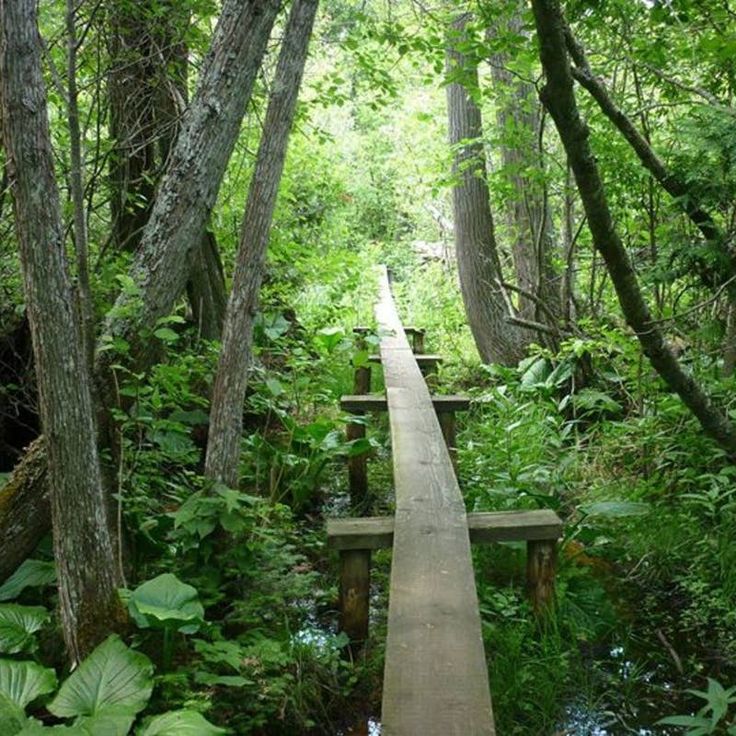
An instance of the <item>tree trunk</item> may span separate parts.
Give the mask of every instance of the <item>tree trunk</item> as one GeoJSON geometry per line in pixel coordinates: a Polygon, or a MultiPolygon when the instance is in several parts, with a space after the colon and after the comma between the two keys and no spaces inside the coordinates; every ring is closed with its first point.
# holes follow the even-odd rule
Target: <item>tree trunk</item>
{"type": "Polygon", "coordinates": [[[270,229],[304,67],[318,0],[294,0],[283,40],[244,216],[232,290],[227,308],[222,345],[212,400],[205,475],[233,487],[237,487],[243,410],[251,354],[253,323],[260,288],[270,229]]]}
{"type": "MultiPolygon", "coordinates": [[[[553,329],[557,328],[561,311],[559,279],[554,270],[553,261],[554,252],[557,247],[545,184],[536,172],[543,172],[544,166],[541,153],[542,121],[541,110],[534,86],[512,74],[507,67],[507,54],[495,53],[489,61],[497,100],[496,124],[502,133],[501,157],[506,176],[514,192],[508,207],[508,218],[512,241],[512,252],[517,284],[519,288],[518,309],[520,318],[545,324],[553,329]]],[[[517,35],[524,35],[520,6],[507,23],[507,29],[517,35]]],[[[489,29],[486,36],[492,40],[496,30],[489,29]]]]}
{"type": "Polygon", "coordinates": [[[470,15],[462,14],[452,24],[446,55],[447,71],[454,79],[446,86],[449,141],[454,150],[453,172],[456,178],[453,188],[454,231],[460,286],[468,320],[479,354],[484,362],[496,362],[509,365],[515,364],[523,357],[526,340],[517,327],[506,320],[510,315],[499,282],[503,279],[497,248],[486,177],[486,163],[482,140],[482,123],[480,109],[470,95],[478,86],[477,67],[459,50],[470,15]]]}
{"type": "MultiPolygon", "coordinates": [[[[149,219],[155,189],[173,149],[187,102],[187,47],[181,40],[189,17],[189,10],[171,7],[165,20],[150,21],[153,5],[124,3],[113,6],[112,12],[110,53],[114,60],[108,79],[108,95],[110,103],[110,123],[115,145],[111,163],[113,238],[119,248],[135,251],[139,245],[144,228],[149,219]]],[[[194,320],[203,338],[220,339],[226,303],[225,280],[217,244],[212,233],[207,232],[192,259],[187,290],[194,320]]]]}
{"type": "MultiPolygon", "coordinates": [[[[145,330],[152,331],[158,319],[170,312],[186,283],[189,258],[193,248],[201,241],[206,223],[239,131],[240,125],[279,5],[278,0],[226,0],[194,98],[184,117],[181,133],[173,150],[169,170],[161,184],[155,207],[145,230],[143,241],[132,264],[131,273],[137,287],[121,294],[106,319],[106,326],[101,339],[103,347],[109,338],[116,336],[139,348],[136,355],[142,364],[151,354],[145,348],[145,330]]],[[[5,488],[0,491],[0,558],[13,557],[9,549],[13,544],[6,525],[12,518],[1,511],[6,503],[14,504],[5,489],[16,488],[13,498],[25,498],[31,489],[17,486],[24,464],[22,460],[5,488]]],[[[94,377],[100,384],[100,395],[103,400],[110,395],[108,369],[115,358],[110,350],[98,352],[94,377]]],[[[50,524],[48,519],[44,525],[34,523],[39,539],[50,524]]]]}
{"type": "Polygon", "coordinates": [[[658,325],[652,319],[627,252],[615,229],[597,164],[589,143],[589,131],[579,114],[573,88],[573,78],[565,44],[565,24],[559,0],[532,0],[540,48],[540,55],[547,82],[540,95],[557,127],[575,177],[595,247],[603,257],[627,322],[637,335],[644,352],[669,388],[677,394],[698,419],[704,431],[724,448],[731,458],[736,458],[736,432],[726,415],[713,404],[693,377],[684,371],[666,342],[658,325]]]}
{"type": "Polygon", "coordinates": [[[195,251],[187,285],[187,294],[199,336],[208,340],[219,340],[221,337],[227,302],[223,267],[215,235],[210,231],[206,231],[201,244],[195,251]]]}
{"type": "Polygon", "coordinates": [[[89,372],[65,261],[63,228],[48,125],[46,93],[43,82],[35,0],[3,0],[2,5],[0,77],[2,81],[4,137],[13,190],[16,228],[37,374],[41,422],[46,438],[54,547],[58,575],[61,618],[64,637],[72,663],[77,663],[125,619],[118,595],[112,544],[108,530],[93,416],[89,372]]]}
{"type": "Polygon", "coordinates": [[[130,271],[136,289],[122,291],[106,319],[104,333],[112,337],[121,337],[131,344],[140,361],[145,363],[151,349],[141,332],[152,328],[159,318],[168,315],[185,286],[189,273],[192,251],[200,244],[228,162],[236,141],[244,113],[280,4],[280,0],[226,0],[193,99],[182,120],[182,125],[130,271]]]}

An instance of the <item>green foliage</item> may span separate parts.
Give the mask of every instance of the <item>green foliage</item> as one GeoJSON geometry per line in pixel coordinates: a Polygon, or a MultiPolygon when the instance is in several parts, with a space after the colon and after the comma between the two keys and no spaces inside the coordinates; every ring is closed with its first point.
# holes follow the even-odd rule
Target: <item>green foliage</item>
{"type": "Polygon", "coordinates": [[[30,559],[26,559],[17,569],[0,587],[0,601],[5,601],[15,599],[27,588],[43,587],[54,583],[56,579],[56,572],[53,562],[30,559]]]}
{"type": "Polygon", "coordinates": [[[34,634],[40,630],[49,619],[49,613],[45,608],[37,606],[23,606],[15,604],[0,604],[0,654],[14,654],[24,651],[32,651],[37,647],[34,634]]]}
{"type": "Polygon", "coordinates": [[[726,721],[731,705],[736,704],[736,686],[726,689],[716,680],[708,678],[708,691],[692,690],[687,691],[705,701],[703,707],[699,709],[695,715],[686,715],[670,716],[662,719],[658,722],[663,725],[670,725],[687,727],[687,736],[706,736],[710,734],[721,733],[736,734],[736,723],[732,718],[726,721]]]}

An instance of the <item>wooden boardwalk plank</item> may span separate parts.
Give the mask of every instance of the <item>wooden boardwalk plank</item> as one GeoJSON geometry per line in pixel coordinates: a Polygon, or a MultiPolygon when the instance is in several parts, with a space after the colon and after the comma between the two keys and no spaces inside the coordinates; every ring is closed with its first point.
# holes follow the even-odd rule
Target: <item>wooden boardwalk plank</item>
{"type": "Polygon", "coordinates": [[[430,395],[397,314],[385,269],[381,273],[380,300],[375,309],[378,326],[388,332],[380,346],[389,411],[393,454],[396,506],[383,691],[382,726],[383,736],[489,736],[495,734],[465,508],[430,395]]]}

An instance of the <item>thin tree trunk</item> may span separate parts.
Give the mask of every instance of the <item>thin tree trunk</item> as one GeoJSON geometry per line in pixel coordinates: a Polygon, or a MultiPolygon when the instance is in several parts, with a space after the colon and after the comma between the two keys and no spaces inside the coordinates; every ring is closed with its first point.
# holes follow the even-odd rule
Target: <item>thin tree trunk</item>
{"type": "Polygon", "coordinates": [[[576,179],[595,247],[603,256],[627,322],[636,333],[644,352],[669,388],[677,394],[698,419],[704,431],[724,448],[731,458],[736,457],[736,431],[725,414],[713,404],[694,378],[683,370],[666,341],[658,325],[652,319],[627,252],[615,229],[597,164],[589,143],[589,131],[579,114],[573,88],[573,78],[565,44],[565,24],[559,0],[532,0],[540,48],[540,55],[547,82],[540,95],[556,125],[576,179]]]}
{"type": "MultiPolygon", "coordinates": [[[[496,123],[503,136],[513,135],[512,143],[501,141],[501,157],[506,176],[515,191],[508,206],[509,225],[512,235],[512,252],[517,284],[522,291],[534,296],[537,300],[521,294],[518,300],[519,318],[540,322],[555,329],[561,311],[559,280],[553,268],[554,251],[557,247],[545,184],[534,172],[544,171],[544,164],[541,153],[542,119],[541,110],[534,85],[516,77],[507,68],[507,53],[495,53],[490,60],[491,74],[497,98],[496,123]],[[546,306],[545,311],[539,308],[540,301],[546,306]]],[[[519,35],[524,33],[520,6],[507,23],[507,30],[519,35]]],[[[490,41],[497,33],[497,29],[489,28],[486,34],[490,41]]]]}
{"type": "MultiPolygon", "coordinates": [[[[122,293],[106,318],[101,343],[105,347],[111,337],[118,337],[130,344],[141,364],[152,356],[146,349],[145,331],[151,332],[159,318],[169,313],[184,289],[192,249],[200,242],[240,126],[279,6],[279,0],[226,0],[196,92],[186,114],[172,154],[169,170],[161,184],[155,206],[130,271],[137,288],[122,293]]],[[[14,541],[8,535],[10,521],[19,517],[16,500],[25,498],[30,489],[15,483],[25,464],[22,460],[5,488],[0,489],[0,558],[4,558],[14,541]],[[13,494],[6,493],[6,488],[14,488],[13,494]]],[[[109,367],[115,359],[109,350],[98,351],[94,376],[101,389],[99,394],[103,400],[109,394],[109,367]]],[[[45,525],[34,524],[39,539],[50,524],[48,519],[45,525]]],[[[19,0],[4,0],[9,7],[19,0]]],[[[100,412],[103,422],[108,420],[105,413],[100,412]]]]}
{"type": "Polygon", "coordinates": [[[253,323],[260,289],[270,230],[305,63],[318,0],[294,0],[282,44],[245,211],[232,289],[227,308],[222,345],[212,399],[205,474],[212,479],[236,488],[239,480],[239,463],[243,407],[251,358],[253,323]]]}
{"type": "Polygon", "coordinates": [[[128,289],[121,293],[106,319],[104,332],[111,337],[121,336],[134,346],[134,351],[144,364],[150,348],[141,332],[154,326],[159,318],[168,315],[184,288],[189,274],[192,251],[201,241],[235,142],[276,15],[280,6],[280,0],[226,0],[214,36],[194,97],[186,113],[140,244],[129,272],[137,289],[128,289]]]}
{"type": "Polygon", "coordinates": [[[124,616],[118,595],[112,544],[109,536],[94,425],[89,373],[64,255],[63,228],[50,139],[35,0],[2,0],[0,79],[2,83],[4,135],[14,196],[15,219],[23,274],[24,289],[32,336],[39,393],[40,415],[46,438],[54,547],[58,576],[61,617],[64,637],[72,663],[77,663],[104,637],[122,623],[124,616]]]}
{"type": "Polygon", "coordinates": [[[187,285],[187,294],[199,336],[208,340],[217,340],[221,338],[227,303],[223,266],[215,236],[211,231],[206,231],[201,244],[195,251],[187,285]]]}
{"type": "Polygon", "coordinates": [[[481,113],[469,90],[478,87],[477,67],[459,50],[470,14],[462,14],[452,24],[446,54],[448,73],[467,82],[453,81],[446,86],[449,141],[454,150],[453,172],[456,178],[453,189],[454,233],[460,285],[467,318],[482,361],[515,364],[523,357],[526,340],[517,327],[506,320],[510,315],[499,283],[502,279],[501,265],[497,250],[486,176],[486,163],[482,140],[482,126],[481,113]]]}
{"type": "Polygon", "coordinates": [[[78,43],[76,9],[74,0],[67,0],[66,13],[67,41],[68,45],[67,66],[68,122],[70,137],[70,177],[73,208],[74,240],[77,268],[77,287],[83,348],[83,353],[90,368],[93,362],[94,328],[93,308],[88,263],[88,242],[84,190],[84,165],[79,115],[76,71],[78,43]]]}
{"type": "MultiPolygon", "coordinates": [[[[155,190],[172,152],[187,103],[187,47],[182,41],[190,10],[171,5],[166,18],[156,25],[150,22],[155,3],[130,4],[117,2],[111,10],[110,51],[113,61],[108,78],[108,96],[110,104],[110,124],[115,143],[110,169],[112,192],[111,202],[114,240],[118,247],[130,251],[137,249],[151,213],[155,190]]],[[[203,338],[220,339],[227,297],[221,261],[214,234],[207,232],[192,257],[187,292],[194,320],[203,338]]]]}
{"type": "MultiPolygon", "coordinates": [[[[565,31],[567,48],[575,64],[571,69],[572,75],[594,98],[602,111],[629,143],[642,164],[660,184],[680,205],[687,215],[700,231],[706,240],[719,244],[723,242],[723,233],[710,214],[702,208],[685,180],[669,170],[653,149],[647,139],[617,105],[608,92],[602,81],[593,74],[583,47],[574,36],[567,25],[565,31]]],[[[732,259],[729,274],[736,273],[736,262],[732,259]]]]}

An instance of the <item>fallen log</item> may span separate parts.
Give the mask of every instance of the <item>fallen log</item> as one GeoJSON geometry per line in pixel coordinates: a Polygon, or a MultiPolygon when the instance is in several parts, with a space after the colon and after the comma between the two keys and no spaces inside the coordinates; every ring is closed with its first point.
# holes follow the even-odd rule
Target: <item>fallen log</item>
{"type": "Polygon", "coordinates": [[[24,560],[28,558],[51,527],[50,505],[45,443],[42,436],[31,444],[14,470],[5,486],[0,491],[0,583],[10,576],[24,560]]]}

